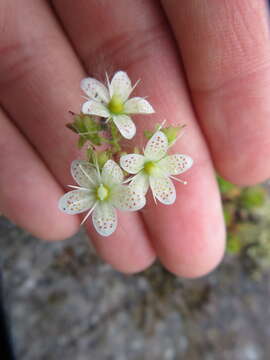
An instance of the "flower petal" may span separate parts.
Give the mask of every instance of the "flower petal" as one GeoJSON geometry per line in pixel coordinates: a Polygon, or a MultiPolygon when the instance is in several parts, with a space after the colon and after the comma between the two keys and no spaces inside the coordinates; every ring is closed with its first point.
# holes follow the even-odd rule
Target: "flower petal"
{"type": "Polygon", "coordinates": [[[145,174],[142,171],[135,176],[129,184],[129,187],[135,190],[136,191],[140,192],[145,195],[147,193],[149,186],[149,177],[145,174]]]}
{"type": "Polygon", "coordinates": [[[110,95],[111,97],[115,95],[119,97],[124,103],[128,98],[129,96],[132,91],[132,87],[131,82],[126,72],[121,71],[117,71],[113,77],[109,86],[110,95]]]}
{"type": "Polygon", "coordinates": [[[107,203],[99,203],[93,212],[92,218],[94,227],[99,234],[103,236],[109,236],[116,230],[117,224],[117,214],[115,208],[111,205],[107,203]]]}
{"type": "Polygon", "coordinates": [[[136,133],[136,129],[135,125],[130,117],[126,115],[116,115],[118,116],[113,116],[113,120],[118,129],[124,138],[129,139],[133,138],[136,133]]]}
{"type": "Polygon", "coordinates": [[[60,210],[68,214],[72,215],[81,213],[91,208],[94,204],[94,197],[88,192],[89,191],[77,189],[79,190],[74,190],[67,193],[60,198],[58,206],[60,210]]]}
{"type": "Polygon", "coordinates": [[[103,180],[105,184],[119,184],[123,182],[123,177],[124,179],[123,173],[120,167],[116,162],[112,160],[108,160],[104,165],[102,169],[102,180],[103,180]]]}
{"type": "Polygon", "coordinates": [[[95,100],[89,100],[82,105],[81,111],[85,114],[100,116],[100,117],[109,118],[110,116],[110,114],[108,110],[105,105],[102,104],[102,103],[95,100]]]}
{"type": "Polygon", "coordinates": [[[149,179],[150,183],[150,186],[155,198],[156,198],[162,203],[166,205],[169,205],[174,203],[176,199],[176,191],[173,182],[167,177],[152,177],[152,175],[149,179]]]}
{"type": "Polygon", "coordinates": [[[155,161],[159,160],[165,156],[167,152],[168,148],[168,140],[166,136],[163,132],[159,131],[157,131],[150,139],[147,144],[144,153],[147,158],[147,159],[155,161]]]}
{"type": "Polygon", "coordinates": [[[127,114],[150,114],[155,112],[153,108],[150,103],[146,100],[140,97],[134,97],[134,98],[127,100],[124,105],[124,112],[127,114]]]}
{"type": "Polygon", "coordinates": [[[86,161],[80,160],[74,160],[71,165],[71,172],[72,176],[78,185],[82,186],[80,187],[91,188],[98,184],[98,175],[93,165],[86,161]]]}
{"type": "Polygon", "coordinates": [[[107,88],[102,83],[95,79],[88,77],[90,78],[86,78],[81,81],[81,88],[86,94],[89,98],[98,101],[103,101],[107,103],[109,102],[110,98],[109,92],[107,88]]]}
{"type": "Polygon", "coordinates": [[[129,154],[121,156],[120,160],[120,164],[123,169],[127,172],[131,174],[135,174],[142,170],[144,165],[145,159],[143,155],[137,154],[129,154]]]}
{"type": "Polygon", "coordinates": [[[175,155],[171,155],[167,156],[161,160],[160,160],[158,164],[161,169],[163,170],[166,175],[178,175],[186,171],[192,166],[193,162],[192,158],[186,155],[182,154],[173,154],[175,155]]]}
{"type": "Polygon", "coordinates": [[[136,211],[140,209],[145,206],[146,200],[144,194],[140,191],[135,191],[135,189],[128,186],[123,186],[123,185],[118,188],[118,189],[117,193],[115,195],[113,200],[113,204],[119,209],[123,211],[136,211]]]}

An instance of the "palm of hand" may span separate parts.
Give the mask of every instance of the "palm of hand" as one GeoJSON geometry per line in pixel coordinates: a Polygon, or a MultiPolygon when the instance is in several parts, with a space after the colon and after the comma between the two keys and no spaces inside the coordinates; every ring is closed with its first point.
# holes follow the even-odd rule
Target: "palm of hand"
{"type": "MultiPolygon", "coordinates": [[[[269,136],[270,125],[268,93],[270,78],[268,63],[270,46],[266,2],[236,1],[194,0],[180,3],[176,0],[163,1],[163,9],[154,0],[149,2],[126,0],[91,1],[53,0],[51,9],[45,2],[33,0],[27,2],[3,0],[0,6],[1,28],[0,98],[2,109],[0,116],[1,139],[0,208],[9,218],[42,238],[59,239],[73,234],[78,228],[80,220],[60,213],[56,205],[65,184],[70,183],[69,166],[71,161],[79,156],[75,149],[73,135],[63,127],[69,120],[67,110],[78,110],[82,100],[78,85],[86,72],[99,76],[120,68],[128,71],[134,79],[143,78],[144,93],[148,94],[162,121],[165,117],[169,123],[184,123],[188,125],[188,136],[183,137],[176,147],[177,152],[190,154],[197,164],[187,175],[188,187],[178,190],[177,202],[171,207],[149,205],[140,213],[120,214],[119,227],[114,235],[106,239],[95,234],[89,222],[87,229],[98,252],[104,259],[122,272],[135,272],[148,267],[157,256],[169,270],[179,275],[191,277],[201,275],[212,269],[222,257],[224,246],[224,227],[220,201],[215,179],[214,166],[224,176],[237,183],[252,184],[267,178],[270,170],[267,161],[270,155],[269,136]]],[[[142,119],[137,122],[144,128],[142,119]]]]}

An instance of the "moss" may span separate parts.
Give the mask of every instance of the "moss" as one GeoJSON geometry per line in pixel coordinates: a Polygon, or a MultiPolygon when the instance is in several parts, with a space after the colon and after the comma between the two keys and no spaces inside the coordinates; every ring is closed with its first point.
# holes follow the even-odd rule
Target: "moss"
{"type": "Polygon", "coordinates": [[[234,189],[235,186],[221,177],[219,176],[218,175],[217,179],[220,191],[222,194],[226,193],[231,190],[234,189]]]}
{"type": "Polygon", "coordinates": [[[226,226],[228,227],[232,225],[235,217],[236,208],[235,204],[229,203],[225,204],[224,203],[223,210],[224,218],[226,226]]]}
{"type": "Polygon", "coordinates": [[[226,248],[228,253],[233,254],[238,254],[241,250],[242,248],[241,239],[237,234],[229,233],[228,233],[227,240],[227,248],[226,248]]]}
{"type": "Polygon", "coordinates": [[[260,186],[255,186],[257,187],[244,188],[240,196],[240,205],[246,209],[250,209],[263,206],[266,200],[266,191],[260,186]]]}

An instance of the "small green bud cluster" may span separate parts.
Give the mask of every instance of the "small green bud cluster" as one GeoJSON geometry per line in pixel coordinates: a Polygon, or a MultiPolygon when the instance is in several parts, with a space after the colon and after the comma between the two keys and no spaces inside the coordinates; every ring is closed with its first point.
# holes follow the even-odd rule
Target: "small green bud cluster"
{"type": "Polygon", "coordinates": [[[94,145],[98,146],[102,144],[102,138],[99,134],[100,131],[102,131],[102,126],[96,121],[95,121],[94,117],[80,113],[81,114],[77,114],[71,113],[74,117],[74,119],[72,123],[68,123],[66,126],[74,132],[78,134],[79,135],[78,144],[78,148],[82,148],[85,144],[88,141],[94,145]]]}
{"type": "Polygon", "coordinates": [[[78,146],[80,150],[85,144],[88,144],[87,151],[87,158],[91,161],[92,152],[96,152],[97,157],[101,162],[104,165],[107,160],[114,154],[121,152],[122,147],[120,143],[122,139],[121,135],[119,131],[113,122],[105,123],[95,117],[81,113],[79,114],[71,113],[73,116],[73,122],[67,124],[66,126],[71,130],[76,133],[79,137],[78,142],[78,146]],[[101,152],[97,152],[95,149],[96,146],[100,146],[106,144],[109,150],[101,152]]]}
{"type": "Polygon", "coordinates": [[[167,137],[169,146],[171,146],[175,143],[177,139],[180,135],[181,131],[183,130],[186,125],[176,126],[172,126],[164,127],[163,128],[161,124],[157,124],[154,130],[155,131],[151,131],[145,130],[144,133],[144,137],[145,135],[146,139],[150,139],[154,134],[154,133],[160,129],[166,136],[167,137]]]}

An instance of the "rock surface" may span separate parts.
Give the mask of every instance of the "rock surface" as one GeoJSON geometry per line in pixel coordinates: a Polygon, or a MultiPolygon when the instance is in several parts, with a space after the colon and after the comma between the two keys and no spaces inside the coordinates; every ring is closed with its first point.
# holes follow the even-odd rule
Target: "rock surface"
{"type": "Polygon", "coordinates": [[[3,271],[6,307],[9,314],[16,352],[19,360],[87,360],[91,359],[104,360],[176,360],[180,359],[197,360],[268,360],[270,356],[270,306],[270,271],[266,270],[260,277],[255,279],[245,270],[241,261],[228,256],[219,268],[212,274],[202,279],[190,281],[178,279],[166,272],[158,263],[147,271],[135,276],[121,275],[99,260],[90,247],[86,236],[82,233],[64,242],[52,243],[42,242],[9,223],[6,219],[0,217],[0,243],[1,263],[3,271]]]}

